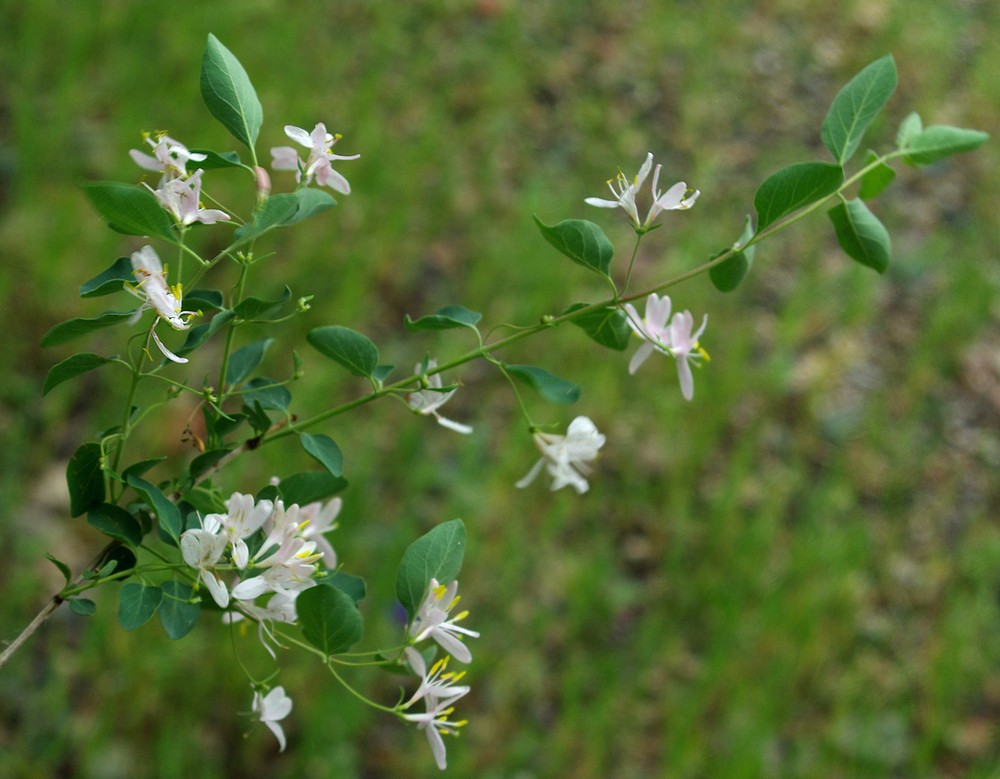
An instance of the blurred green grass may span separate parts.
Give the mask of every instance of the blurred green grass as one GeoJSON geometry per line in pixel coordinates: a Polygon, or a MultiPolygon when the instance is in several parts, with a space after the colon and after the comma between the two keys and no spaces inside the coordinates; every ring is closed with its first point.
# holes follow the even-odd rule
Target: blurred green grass
{"type": "MultiPolygon", "coordinates": [[[[725,297],[699,281],[674,290],[678,305],[711,315],[705,342],[714,360],[696,375],[695,402],[680,400],[673,368],[662,361],[628,377],[626,356],[599,351],[570,329],[510,350],[508,360],[539,363],[585,386],[577,409],[532,406],[538,419],[567,422],[574,412],[590,414],[610,439],[587,496],[511,488],[536,456],[509,395],[483,365],[470,367],[448,414],[478,427],[469,441],[382,404],[325,428],[344,448],[350,487],[336,548],[350,570],[368,577],[368,645],[392,642],[392,572],[407,541],[435,522],[462,515],[471,535],[462,591],[480,638],[462,711],[472,722],[449,746],[450,774],[465,777],[664,777],[993,776],[1000,758],[999,441],[997,155],[995,144],[921,173],[907,172],[877,206],[897,249],[886,278],[847,263],[819,217],[762,246],[750,281],[725,297]]],[[[704,190],[697,207],[652,236],[637,265],[640,285],[693,265],[737,236],[757,183],[780,165],[823,155],[817,129],[836,90],[865,63],[893,51],[901,87],[869,138],[884,149],[904,114],[990,130],[998,126],[999,7],[989,2],[644,2],[514,3],[509,0],[343,3],[212,2],[167,11],[154,3],[3,3],[0,55],[0,291],[7,313],[2,386],[2,636],[12,637],[56,585],[43,550],[82,564],[99,543],[87,526],[65,519],[58,477],[75,445],[107,424],[103,399],[121,393],[110,370],[38,398],[47,367],[71,351],[40,351],[37,340],[56,321],[102,310],[74,294],[78,285],[134,246],[102,225],[76,186],[90,179],[134,180],[139,130],[166,129],[190,146],[234,147],[200,105],[197,63],[209,30],[241,57],[266,108],[261,149],[286,142],[280,126],[325,121],[361,159],[343,167],[355,190],[332,215],[282,235],[259,278],[263,295],[288,281],[296,294],[316,294],[314,310],[284,333],[293,347],[311,325],[345,323],[366,331],[398,366],[467,348],[457,337],[406,336],[400,320],[456,301],[484,312],[487,323],[523,322],[604,291],[540,241],[529,216],[600,220],[623,256],[630,236],[620,220],[582,205],[620,165],[628,172],[651,149],[668,174],[704,190]]],[[[204,620],[191,638],[171,644],[153,624],[127,635],[114,624],[112,592],[89,621],[61,612],[0,675],[0,776],[437,776],[422,734],[368,713],[307,662],[288,662],[281,679],[295,700],[285,755],[244,716],[251,700],[221,627],[204,620]]],[[[310,385],[295,389],[302,409],[359,391],[306,349],[310,385]]],[[[233,470],[232,489],[249,489],[302,454],[289,445],[233,470]]],[[[150,436],[152,445],[176,453],[187,408],[150,436]]],[[[367,693],[393,700],[395,679],[359,679],[367,693]]],[[[97,334],[85,348],[116,349],[115,334],[97,334]]],[[[230,195],[220,173],[212,190],[230,195]]]]}

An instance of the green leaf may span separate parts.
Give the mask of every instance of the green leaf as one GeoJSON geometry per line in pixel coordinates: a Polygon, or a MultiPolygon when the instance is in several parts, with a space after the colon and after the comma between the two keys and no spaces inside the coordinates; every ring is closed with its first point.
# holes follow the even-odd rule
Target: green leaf
{"type": "Polygon", "coordinates": [[[239,349],[231,355],[227,368],[225,380],[228,385],[237,385],[251,374],[259,365],[266,351],[273,342],[274,338],[265,338],[251,343],[239,349]]]}
{"type": "Polygon", "coordinates": [[[858,147],[867,128],[884,107],[897,86],[897,71],[891,55],[886,55],[867,66],[852,79],[836,96],[822,125],[821,137],[824,144],[841,166],[852,156],[858,147]]]}
{"type": "Polygon", "coordinates": [[[902,150],[907,147],[911,139],[923,131],[923,124],[919,113],[912,112],[903,119],[897,132],[896,141],[898,149],[902,150]]]}
{"type": "Polygon", "coordinates": [[[162,589],[163,598],[159,608],[159,615],[160,621],[168,637],[173,640],[177,640],[188,634],[195,624],[201,609],[200,604],[196,602],[191,603],[192,591],[188,585],[174,580],[163,582],[162,589]]]}
{"type": "Polygon", "coordinates": [[[838,190],[844,179],[843,170],[840,166],[821,162],[807,162],[794,164],[777,172],[764,181],[755,193],[755,207],[758,215],[757,234],[782,217],[810,204],[822,200],[838,190]]]}
{"type": "Polygon", "coordinates": [[[296,612],[302,628],[303,636],[315,647],[329,656],[347,651],[361,639],[363,631],[363,620],[355,602],[349,594],[333,586],[322,584],[303,591],[296,600],[296,612]]]}
{"type": "Polygon", "coordinates": [[[236,151],[221,152],[205,149],[190,149],[191,152],[205,155],[205,159],[197,162],[197,167],[207,170],[212,169],[239,167],[237,168],[247,168],[240,159],[236,151]]]}
{"type": "Polygon", "coordinates": [[[339,446],[328,436],[320,434],[303,434],[299,436],[300,442],[305,450],[321,464],[334,476],[338,477],[342,476],[343,456],[339,446]]]}
{"type": "Polygon", "coordinates": [[[307,335],[307,341],[322,354],[336,361],[356,376],[371,378],[378,364],[379,355],[378,350],[372,341],[362,334],[342,326],[325,326],[312,329],[307,335]]]}
{"type": "Polygon", "coordinates": [[[396,594],[411,620],[419,609],[432,578],[442,585],[448,584],[458,576],[463,562],[466,539],[465,526],[459,518],[440,524],[413,542],[404,553],[397,571],[396,594]]]}
{"type": "Polygon", "coordinates": [[[445,330],[463,327],[474,328],[481,319],[481,314],[458,305],[449,305],[439,310],[436,314],[423,316],[416,320],[412,320],[407,314],[404,320],[405,327],[412,332],[426,330],[445,330]]]}
{"type": "Polygon", "coordinates": [[[88,510],[88,522],[99,531],[114,539],[122,541],[133,547],[138,547],[142,541],[142,531],[138,522],[129,512],[118,506],[106,503],[102,503],[88,510]]]}
{"type": "Polygon", "coordinates": [[[124,234],[155,237],[173,243],[177,243],[177,239],[173,231],[173,221],[155,196],[146,188],[113,182],[99,182],[84,185],[85,193],[111,228],[124,234]]]}
{"type": "Polygon", "coordinates": [[[242,396],[246,405],[251,406],[258,404],[264,409],[287,411],[292,399],[290,391],[285,387],[280,385],[273,379],[266,377],[258,377],[246,383],[242,396]]]}
{"type": "Polygon", "coordinates": [[[84,598],[74,598],[69,601],[69,608],[76,614],[82,616],[88,616],[93,615],[96,611],[96,605],[94,601],[84,598]]]}
{"type": "Polygon", "coordinates": [[[903,149],[907,152],[903,160],[912,165],[926,165],[955,154],[976,149],[989,139],[989,133],[944,125],[932,125],[909,137],[903,149]]]}
{"type": "Polygon", "coordinates": [[[251,221],[236,230],[235,235],[239,242],[244,243],[256,238],[271,230],[289,223],[299,209],[300,202],[295,193],[285,193],[269,197],[260,208],[255,211],[251,221]]]}
{"type": "Polygon", "coordinates": [[[320,189],[305,187],[300,187],[293,193],[297,201],[297,208],[290,218],[284,222],[284,225],[296,224],[316,214],[334,207],[337,203],[336,199],[326,191],[320,189]]]}
{"type": "Polygon", "coordinates": [[[201,92],[203,99],[211,114],[241,142],[252,148],[256,142],[263,119],[261,104],[246,72],[238,59],[210,32],[202,61],[201,74],[201,92]]]}
{"type": "Polygon", "coordinates": [[[886,270],[891,256],[891,242],[888,232],[861,199],[853,199],[838,204],[829,210],[828,214],[833,224],[838,241],[843,249],[852,259],[881,273],[886,270]]]}
{"type": "Polygon", "coordinates": [[[506,370],[513,375],[535,389],[542,397],[551,402],[562,404],[571,404],[578,400],[580,393],[580,389],[577,385],[557,377],[545,370],[534,366],[522,365],[506,365],[506,370]]]}
{"type": "Polygon", "coordinates": [[[213,335],[235,317],[234,311],[226,309],[215,314],[209,322],[200,324],[192,327],[183,345],[174,352],[179,356],[186,356],[204,344],[213,335]]]}
{"type": "Polygon", "coordinates": [[[104,500],[105,488],[102,468],[101,446],[96,443],[87,443],[78,448],[67,465],[67,483],[70,495],[70,506],[71,517],[79,516],[104,500]]]}
{"type": "Polygon", "coordinates": [[[196,478],[213,466],[232,451],[232,447],[215,449],[205,452],[192,460],[189,466],[189,473],[192,479],[196,478]]]}
{"type": "Polygon", "coordinates": [[[182,528],[182,519],[178,507],[166,497],[159,488],[133,474],[129,474],[127,478],[127,484],[143,497],[150,509],[157,517],[159,521],[159,528],[170,538],[176,542],[179,538],[182,528]]]}
{"type": "Polygon", "coordinates": [[[325,581],[330,585],[349,595],[356,604],[361,602],[366,597],[366,585],[362,578],[338,571],[331,573],[325,581]]]}
{"type": "MultiPolygon", "coordinates": [[[[859,197],[864,200],[869,200],[875,198],[885,190],[894,179],[896,175],[895,171],[886,162],[881,162],[862,177],[859,190],[859,197]]],[[[864,163],[866,167],[880,158],[875,152],[870,150],[867,155],[864,163]]]]}
{"type": "Polygon", "coordinates": [[[54,564],[57,567],[64,577],[65,581],[65,585],[69,585],[72,580],[72,574],[70,569],[67,564],[57,559],[49,553],[44,553],[44,557],[54,564]]]}
{"type": "Polygon", "coordinates": [[[297,504],[301,506],[314,502],[324,500],[346,488],[347,480],[324,471],[297,472],[297,474],[281,479],[278,489],[286,505],[297,504]]]}
{"type": "Polygon", "coordinates": [[[77,318],[65,321],[52,327],[41,339],[41,346],[46,347],[62,344],[99,329],[114,325],[133,317],[134,311],[122,312],[111,311],[91,318],[77,318]]]}
{"type": "Polygon", "coordinates": [[[102,366],[111,361],[99,355],[90,353],[85,353],[72,356],[52,367],[47,374],[43,389],[43,396],[47,394],[51,389],[68,380],[102,366]]]}
{"type": "MultiPolygon", "coordinates": [[[[621,309],[611,306],[596,309],[570,320],[575,325],[584,331],[592,340],[605,347],[619,351],[625,350],[629,342],[631,331],[625,314],[621,309]]],[[[569,314],[575,311],[588,307],[587,303],[577,303],[566,309],[562,314],[569,314]]]]}
{"type": "Polygon", "coordinates": [[[233,309],[237,316],[244,320],[260,320],[263,315],[287,303],[290,298],[292,293],[290,288],[286,285],[283,293],[279,298],[272,300],[250,297],[239,302],[233,309]]]}
{"type": "Polygon", "coordinates": [[[139,461],[127,467],[121,474],[123,481],[127,483],[128,477],[132,475],[137,476],[141,476],[153,467],[167,459],[165,455],[160,457],[139,461]]]}
{"type": "Polygon", "coordinates": [[[396,366],[384,364],[382,365],[377,365],[372,374],[372,378],[380,387],[393,371],[396,366]]]}
{"type": "Polygon", "coordinates": [[[198,308],[212,310],[219,310],[223,308],[223,296],[218,290],[204,289],[196,289],[189,292],[184,293],[183,301],[186,308],[198,308]]]}
{"type": "Polygon", "coordinates": [[[103,560],[100,567],[101,575],[108,575],[112,570],[118,573],[129,571],[135,568],[137,561],[135,554],[128,546],[120,545],[113,548],[108,551],[103,560]]]}
{"type": "Polygon", "coordinates": [[[123,290],[123,283],[135,281],[131,259],[127,257],[119,257],[112,266],[80,286],[80,295],[85,298],[102,296],[123,290]]]}
{"type": "Polygon", "coordinates": [[[158,609],[163,599],[163,592],[160,587],[147,585],[140,583],[130,583],[123,585],[119,593],[119,600],[118,621],[125,630],[134,630],[146,623],[158,609]]]}
{"type": "Polygon", "coordinates": [[[714,286],[720,291],[725,292],[732,291],[746,278],[752,266],[756,246],[752,245],[744,249],[743,248],[754,235],[754,230],[751,217],[747,215],[744,228],[740,237],[733,245],[734,252],[728,259],[709,269],[709,276],[714,286]]]}
{"type": "Polygon", "coordinates": [[[534,215],[535,221],[546,240],[560,252],[575,262],[604,276],[609,277],[610,262],[613,256],[613,246],[598,225],[586,220],[565,220],[554,226],[547,226],[534,215]]]}

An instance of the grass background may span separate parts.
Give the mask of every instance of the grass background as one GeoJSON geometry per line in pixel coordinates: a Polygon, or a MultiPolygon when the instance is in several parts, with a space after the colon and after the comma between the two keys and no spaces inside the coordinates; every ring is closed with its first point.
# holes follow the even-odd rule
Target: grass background
{"type": "MultiPolygon", "coordinates": [[[[368,578],[367,647],[392,642],[392,572],[408,541],[438,521],[463,516],[471,536],[461,588],[479,638],[462,713],[471,723],[449,746],[450,775],[465,777],[990,777],[1000,763],[1000,478],[1000,353],[996,143],[920,172],[906,170],[874,207],[894,236],[895,263],[883,278],[844,259],[820,216],[759,247],[753,275],[735,294],[721,295],[700,279],[674,290],[677,305],[709,316],[710,366],[697,373],[694,403],[681,400],[669,361],[653,361],[629,378],[626,361],[567,328],[512,348],[504,359],[541,364],[585,388],[575,409],[531,404],[537,420],[563,424],[584,412],[610,437],[587,496],[511,487],[536,457],[510,394],[485,365],[469,366],[447,413],[477,427],[466,440],[385,402],[322,428],[344,448],[350,485],[335,545],[348,570],[368,578]]],[[[198,61],[210,30],[242,59],[265,105],[261,150],[286,142],[280,126],[325,121],[361,159],[341,166],[356,190],[335,212],[268,242],[277,254],[254,279],[262,296],[281,289],[317,296],[311,313],[285,328],[267,366],[280,373],[295,346],[309,362],[295,401],[308,410],[361,391],[302,344],[306,328],[342,322],[370,334],[387,360],[406,367],[429,350],[443,358],[468,348],[460,336],[406,335],[401,320],[456,302],[484,312],[486,323],[523,322],[604,293],[598,282],[550,251],[530,219],[594,218],[627,257],[629,230],[617,215],[583,206],[620,164],[628,173],[652,150],[671,181],[681,177],[704,192],[696,207],[648,238],[637,265],[640,286],[696,265],[737,236],[757,185],[779,166],[824,155],[818,129],[833,94],[862,66],[891,50],[901,87],[867,140],[885,150],[904,114],[993,131],[1000,113],[1000,6],[983,0],[700,2],[271,2],[194,3],[168,11],[153,2],[20,3],[0,2],[0,293],[7,316],[0,363],[2,636],[11,639],[59,582],[42,551],[82,565],[101,542],[85,523],[67,520],[62,478],[67,456],[117,414],[121,379],[110,368],[38,398],[46,370],[72,349],[40,350],[38,339],[55,322],[104,310],[76,297],[76,286],[136,246],[102,226],[77,185],[90,179],[135,180],[139,130],[164,129],[191,146],[235,147],[199,101],[198,61]]],[[[90,620],[61,611],[0,674],[0,775],[14,777],[437,776],[422,734],[367,711],[306,660],[287,660],[281,679],[295,701],[286,754],[244,716],[251,698],[223,628],[204,618],[189,639],[170,643],[154,623],[130,634],[117,627],[111,590],[90,620]]],[[[252,490],[271,474],[308,463],[291,445],[234,467],[228,488],[252,490]]],[[[192,409],[182,402],[148,433],[147,446],[187,458],[179,433],[192,409]]],[[[396,679],[358,676],[367,695],[393,701],[396,679]]],[[[211,191],[239,203],[239,179],[215,174],[211,191]]],[[[118,331],[103,331],[77,350],[115,351],[118,331]]],[[[247,638],[240,654],[266,669],[247,638]]]]}

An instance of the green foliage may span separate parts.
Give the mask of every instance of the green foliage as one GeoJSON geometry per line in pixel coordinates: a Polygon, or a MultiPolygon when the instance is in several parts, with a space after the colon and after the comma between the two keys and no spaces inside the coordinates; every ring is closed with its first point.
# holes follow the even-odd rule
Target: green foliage
{"type": "Polygon", "coordinates": [[[710,280],[717,289],[724,292],[732,291],[746,278],[752,266],[754,254],[756,249],[755,245],[746,246],[747,242],[753,238],[754,230],[751,217],[747,215],[744,230],[740,237],[733,246],[734,253],[724,261],[710,268],[709,273],[710,280]]]}
{"type": "Polygon", "coordinates": [[[560,404],[571,404],[576,402],[580,395],[580,389],[578,385],[560,378],[541,368],[535,366],[506,364],[505,366],[506,371],[537,391],[544,398],[550,402],[560,404]]]}
{"type": "Polygon", "coordinates": [[[175,352],[179,356],[185,356],[191,353],[208,341],[211,337],[236,316],[233,310],[226,309],[215,314],[209,322],[200,324],[191,328],[185,341],[175,352]]]}
{"type": "Polygon", "coordinates": [[[158,527],[160,531],[176,543],[182,530],[182,519],[178,507],[157,487],[133,474],[129,474],[126,478],[126,483],[143,498],[151,511],[159,520],[158,527]]]}
{"type": "Polygon", "coordinates": [[[334,586],[320,584],[301,593],[296,600],[296,611],[305,639],[326,654],[332,655],[347,651],[362,638],[363,630],[363,621],[354,599],[346,592],[334,586]]]}
{"type": "Polygon", "coordinates": [[[372,341],[362,334],[346,327],[336,325],[315,328],[308,333],[307,341],[322,354],[332,359],[357,376],[371,378],[378,364],[379,355],[378,350],[372,341]]]}
{"type": "Polygon", "coordinates": [[[242,319],[246,321],[267,321],[268,319],[265,315],[278,309],[290,300],[292,292],[286,285],[282,294],[279,298],[270,300],[254,297],[246,297],[233,307],[233,312],[242,319]]]}
{"type": "Polygon", "coordinates": [[[105,488],[102,467],[102,453],[99,443],[86,443],[77,449],[68,464],[66,474],[67,485],[70,493],[70,515],[76,518],[104,500],[105,488]]]}
{"type": "Polygon", "coordinates": [[[259,405],[263,409],[268,410],[287,411],[292,399],[291,393],[286,387],[282,386],[274,380],[267,377],[257,377],[246,383],[243,393],[244,402],[250,406],[259,405]]]}
{"type": "Polygon", "coordinates": [[[53,366],[47,374],[42,393],[44,397],[52,389],[62,383],[75,377],[100,367],[108,363],[109,359],[93,353],[82,353],[70,357],[53,366]]]}
{"type": "Polygon", "coordinates": [[[81,285],[80,290],[81,297],[96,297],[122,291],[123,283],[135,281],[131,259],[127,257],[120,257],[106,270],[81,285]]]}
{"type": "Polygon", "coordinates": [[[851,199],[839,203],[828,211],[840,246],[852,259],[881,273],[887,269],[891,255],[891,241],[888,233],[882,224],[861,199],[851,199]]]}
{"type": "Polygon", "coordinates": [[[84,191],[94,206],[112,229],[125,234],[141,236],[151,236],[173,243],[177,242],[173,229],[173,221],[153,194],[147,188],[112,182],[84,184],[84,191]]]}
{"type": "Polygon", "coordinates": [[[791,165],[773,174],[762,183],[756,192],[754,202],[758,217],[757,222],[757,234],[787,215],[799,209],[822,200],[837,191],[844,179],[843,169],[838,165],[820,162],[805,162],[791,165]]]}
{"type": "Polygon", "coordinates": [[[118,312],[111,311],[92,318],[77,318],[65,321],[54,326],[41,338],[41,346],[46,347],[53,346],[68,342],[91,332],[120,323],[134,316],[134,311],[118,312]]]}
{"type": "Polygon", "coordinates": [[[82,598],[73,598],[69,600],[69,607],[74,613],[80,616],[92,616],[96,611],[96,603],[90,599],[82,598]]]}
{"type": "Polygon", "coordinates": [[[911,165],[926,165],[958,153],[970,151],[979,147],[989,139],[989,135],[984,132],[943,125],[932,125],[920,131],[907,135],[901,148],[905,151],[904,160],[911,165]]]}
{"type": "Polygon", "coordinates": [[[163,591],[159,586],[149,585],[142,583],[128,583],[123,585],[119,592],[119,600],[118,621],[125,630],[134,630],[149,621],[157,610],[163,600],[163,591]]]}
{"type": "Polygon", "coordinates": [[[553,226],[546,225],[534,216],[535,221],[546,241],[577,264],[592,270],[605,277],[609,277],[610,265],[614,250],[612,245],[598,225],[586,220],[571,219],[562,221],[553,226]]]}
{"type": "Polygon", "coordinates": [[[459,518],[440,524],[410,544],[403,556],[397,570],[396,583],[396,595],[412,621],[427,592],[430,580],[436,579],[439,584],[447,584],[458,576],[463,562],[466,542],[465,526],[459,518]]]}
{"type": "Polygon", "coordinates": [[[134,517],[122,508],[112,504],[102,503],[88,510],[88,523],[112,539],[121,541],[134,548],[141,544],[143,535],[141,527],[134,517]]]}
{"type": "MultiPolygon", "coordinates": [[[[859,192],[859,197],[863,200],[871,200],[883,192],[891,183],[895,179],[896,173],[886,162],[881,162],[862,176],[859,192]]],[[[869,151],[865,160],[866,167],[880,158],[874,151],[869,151]]]]}
{"type": "Polygon", "coordinates": [[[202,97],[210,113],[240,141],[253,150],[263,121],[263,110],[254,88],[244,68],[233,54],[210,32],[202,61],[200,82],[202,97]]]}
{"type": "Polygon", "coordinates": [[[192,602],[193,596],[191,587],[185,583],[174,580],[168,580],[161,585],[162,598],[158,611],[161,624],[168,637],[173,640],[178,640],[188,634],[194,626],[200,613],[201,609],[199,602],[192,602]]]}
{"type": "Polygon", "coordinates": [[[897,78],[895,64],[891,55],[886,55],[867,66],[852,79],[836,96],[822,125],[821,136],[823,142],[840,166],[844,165],[856,151],[869,125],[881,111],[896,88],[897,78]]]}
{"type": "Polygon", "coordinates": [[[307,452],[329,471],[331,475],[338,477],[342,476],[343,456],[339,446],[328,436],[321,434],[310,434],[302,433],[299,437],[300,443],[307,452]]]}
{"type": "MultiPolygon", "coordinates": [[[[617,351],[623,351],[627,348],[631,333],[626,314],[618,307],[608,306],[593,310],[575,317],[570,321],[584,331],[592,340],[601,345],[617,351]]],[[[589,304],[580,303],[570,306],[562,314],[569,314],[581,309],[586,308],[589,304]]]]}
{"type": "Polygon", "coordinates": [[[265,338],[250,343],[235,351],[230,357],[226,372],[225,380],[228,385],[234,385],[238,384],[248,377],[259,365],[265,353],[274,341],[274,338],[265,338]]]}
{"type": "Polygon", "coordinates": [[[441,308],[436,314],[423,316],[416,320],[412,320],[407,314],[404,319],[404,324],[407,330],[413,332],[425,330],[445,330],[466,327],[474,329],[482,317],[480,313],[468,309],[459,305],[451,305],[441,308]]]}
{"type": "Polygon", "coordinates": [[[287,505],[295,504],[304,505],[318,501],[324,500],[345,489],[347,485],[347,480],[327,472],[310,471],[297,473],[281,479],[278,489],[282,498],[287,505]]]}

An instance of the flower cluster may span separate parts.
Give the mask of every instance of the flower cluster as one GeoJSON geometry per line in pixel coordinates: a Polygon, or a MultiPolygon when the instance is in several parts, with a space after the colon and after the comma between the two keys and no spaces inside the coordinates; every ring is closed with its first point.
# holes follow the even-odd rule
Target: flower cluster
{"type": "Polygon", "coordinates": [[[640,221],[636,200],[636,196],[653,166],[653,154],[648,152],[647,157],[636,176],[630,180],[620,170],[616,179],[606,182],[615,198],[611,200],[593,197],[584,199],[587,204],[604,208],[622,208],[626,212],[636,231],[641,234],[653,229],[653,222],[663,210],[687,210],[694,204],[700,194],[698,190],[690,191],[685,182],[677,182],[665,192],[659,191],[658,184],[661,165],[656,165],[651,184],[652,203],[644,221],[640,221]]]}
{"type": "Polygon", "coordinates": [[[534,433],[534,440],[542,456],[529,472],[514,486],[521,488],[528,486],[536,477],[544,467],[552,478],[551,490],[556,490],[568,485],[573,487],[578,494],[582,494],[590,488],[585,476],[591,471],[588,463],[596,458],[599,450],[605,443],[606,437],[598,431],[593,422],[588,417],[578,416],[571,422],[565,436],[539,432],[534,433]]]}
{"type": "Polygon", "coordinates": [[[628,303],[624,305],[630,327],[644,342],[630,360],[629,371],[633,375],[654,351],[676,358],[680,384],[683,396],[686,400],[692,400],[694,391],[692,370],[690,366],[692,362],[697,365],[702,358],[709,360],[707,352],[699,346],[698,340],[707,326],[707,314],[703,318],[701,326],[692,334],[694,320],[690,311],[678,312],[670,321],[671,303],[669,296],[660,297],[654,293],[648,295],[644,317],[640,318],[634,306],[628,303]]]}
{"type": "Polygon", "coordinates": [[[423,655],[410,645],[404,651],[407,663],[420,678],[418,689],[402,708],[406,709],[421,699],[425,703],[425,711],[421,713],[409,713],[401,715],[407,720],[416,723],[426,734],[437,765],[443,771],[446,767],[446,750],[442,735],[458,735],[458,729],[466,724],[466,720],[456,721],[449,719],[454,710],[454,703],[470,691],[470,686],[457,684],[466,674],[447,671],[447,665],[451,657],[463,663],[472,662],[471,652],[462,640],[463,636],[478,637],[480,633],[457,625],[469,612],[463,611],[450,618],[450,613],[460,600],[457,594],[458,583],[455,579],[445,587],[435,579],[431,579],[426,596],[408,628],[408,637],[413,644],[428,639],[434,640],[448,655],[438,660],[428,669],[423,655]]]}
{"type": "Polygon", "coordinates": [[[290,170],[296,172],[296,181],[307,186],[315,179],[320,186],[327,186],[342,194],[350,194],[350,185],[344,176],[332,168],[331,162],[338,160],[356,160],[360,155],[339,155],[332,153],[332,147],[340,140],[341,136],[328,133],[323,123],[317,123],[311,133],[302,128],[290,125],[285,126],[284,131],[289,138],[309,150],[308,158],[303,162],[295,148],[288,146],[275,147],[271,149],[272,159],[272,169],[277,170],[290,170]]]}
{"type": "Polygon", "coordinates": [[[226,514],[208,514],[202,519],[201,527],[188,530],[181,535],[180,544],[185,563],[198,571],[198,577],[221,609],[236,609],[224,618],[231,623],[247,616],[258,622],[262,644],[274,655],[265,638],[275,639],[268,626],[272,622],[291,623],[296,622],[295,601],[300,592],[315,585],[320,562],[335,566],[336,556],[322,534],[332,529],[341,504],[336,498],[324,506],[318,503],[300,507],[296,503],[286,508],[281,500],[254,500],[253,496],[234,493],[226,502],[226,514]],[[223,574],[228,571],[235,573],[228,583],[223,574]],[[265,605],[255,602],[265,596],[270,596],[265,605]]]}
{"type": "Polygon", "coordinates": [[[146,133],[145,140],[153,149],[153,156],[137,150],[130,150],[130,156],[141,168],[162,174],[156,189],[144,183],[168,212],[172,214],[179,224],[185,227],[195,222],[210,224],[229,220],[230,216],[221,210],[203,208],[200,200],[203,170],[199,169],[189,176],[185,165],[190,161],[199,162],[207,158],[205,154],[191,152],[184,145],[164,134],[159,134],[154,137],[146,133]]]}

